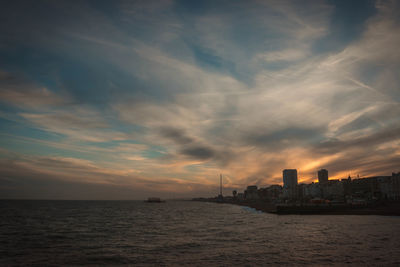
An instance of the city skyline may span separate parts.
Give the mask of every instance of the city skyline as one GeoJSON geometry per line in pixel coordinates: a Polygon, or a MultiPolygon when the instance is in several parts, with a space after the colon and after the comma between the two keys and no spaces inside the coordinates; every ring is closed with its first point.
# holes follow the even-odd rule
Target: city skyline
{"type": "MultiPolygon", "coordinates": [[[[320,204],[330,204],[332,200],[337,207],[345,205],[363,205],[365,206],[373,204],[379,205],[383,202],[397,202],[400,198],[400,172],[396,173],[394,172],[390,175],[385,175],[369,177],[350,177],[339,179],[329,179],[328,174],[328,170],[324,169],[318,170],[318,182],[314,182],[307,184],[297,182],[297,169],[285,169],[282,173],[283,186],[279,185],[270,185],[261,189],[256,185],[248,185],[246,189],[241,193],[237,194],[236,189],[233,193],[233,195],[226,198],[226,202],[236,203],[246,201],[257,201],[262,205],[258,208],[265,209],[270,212],[276,212],[276,206],[288,204],[294,207],[298,204],[303,204],[316,207],[320,204]],[[267,202],[275,205],[268,208],[261,206],[267,202]]],[[[213,202],[216,198],[207,200],[213,202]]],[[[218,197],[223,200],[221,193],[218,197]]]]}
{"type": "Polygon", "coordinates": [[[400,3],[396,1],[255,1],[88,1],[7,1],[1,4],[0,48],[0,195],[4,198],[91,199],[147,199],[150,195],[164,198],[210,196],[219,190],[218,176],[222,173],[225,190],[239,189],[251,184],[263,185],[282,184],[282,170],[294,167],[298,172],[299,184],[318,181],[317,169],[329,170],[329,179],[386,175],[400,171],[400,20],[400,3]]]}

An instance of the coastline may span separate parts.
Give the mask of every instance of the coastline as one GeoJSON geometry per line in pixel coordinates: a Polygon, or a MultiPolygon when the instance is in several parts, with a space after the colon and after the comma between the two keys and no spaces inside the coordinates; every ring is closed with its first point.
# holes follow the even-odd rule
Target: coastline
{"type": "Polygon", "coordinates": [[[230,204],[249,207],[264,212],[280,215],[288,215],[292,214],[303,215],[370,215],[393,216],[400,216],[400,201],[382,203],[364,206],[354,206],[345,204],[333,205],[310,205],[305,204],[301,205],[275,204],[262,201],[246,201],[224,200],[213,198],[208,198],[206,199],[192,199],[195,201],[211,202],[225,204],[230,204]]]}

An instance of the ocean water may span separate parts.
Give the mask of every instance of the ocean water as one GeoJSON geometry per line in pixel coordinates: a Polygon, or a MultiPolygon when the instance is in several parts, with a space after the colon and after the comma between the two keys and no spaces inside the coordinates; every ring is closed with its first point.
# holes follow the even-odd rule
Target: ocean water
{"type": "Polygon", "coordinates": [[[0,266],[78,266],[116,266],[121,265],[144,266],[180,266],[184,265],[205,266],[237,266],[294,265],[335,266],[351,265],[358,266],[400,266],[400,217],[336,215],[277,215],[258,212],[250,208],[226,204],[221,204],[185,201],[171,201],[164,203],[146,203],[139,201],[10,201],[2,200],[0,204],[0,266]]]}

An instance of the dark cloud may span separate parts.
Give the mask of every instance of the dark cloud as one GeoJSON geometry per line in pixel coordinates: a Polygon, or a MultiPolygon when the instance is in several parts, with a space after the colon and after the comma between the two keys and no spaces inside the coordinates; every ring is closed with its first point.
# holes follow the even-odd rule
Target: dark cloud
{"type": "Polygon", "coordinates": [[[323,154],[333,154],[351,149],[358,148],[365,149],[365,151],[372,150],[373,152],[373,147],[377,145],[385,143],[391,141],[400,139],[400,128],[388,128],[383,130],[367,136],[363,137],[355,138],[348,140],[344,141],[336,139],[331,140],[323,142],[315,146],[314,151],[315,152],[323,154]]]}
{"type": "Polygon", "coordinates": [[[366,150],[358,150],[348,151],[338,159],[333,160],[323,166],[328,169],[333,176],[336,172],[341,172],[344,170],[348,170],[352,176],[356,174],[349,171],[357,170],[361,173],[356,173],[364,176],[368,176],[372,174],[385,174],[389,175],[391,172],[400,171],[400,166],[399,164],[400,160],[400,156],[389,153],[392,151],[387,151],[377,152],[379,151],[364,149],[366,150]]]}
{"type": "Polygon", "coordinates": [[[263,147],[275,148],[279,148],[286,147],[292,145],[298,145],[305,144],[310,142],[314,142],[323,138],[323,129],[314,129],[294,127],[288,127],[283,129],[271,132],[271,131],[267,129],[253,130],[245,135],[243,139],[246,143],[263,147]]]}
{"type": "Polygon", "coordinates": [[[187,135],[184,130],[176,128],[170,127],[162,127],[159,131],[160,135],[164,137],[174,141],[175,143],[183,145],[190,143],[191,143],[195,140],[187,135]]]}
{"type": "MultiPolygon", "coordinates": [[[[399,139],[399,110],[398,46],[398,3],[374,2],[351,4],[317,1],[307,5],[277,1],[240,1],[232,4],[179,1],[82,1],[14,0],[3,4],[0,10],[0,48],[1,68],[13,74],[0,71],[0,118],[9,117],[18,121],[20,130],[0,124],[3,148],[29,155],[19,162],[4,163],[0,168],[1,192],[34,192],[51,197],[61,196],[64,188],[72,199],[74,189],[83,197],[90,188],[97,194],[90,197],[117,198],[152,190],[162,192],[166,187],[178,193],[186,185],[202,190],[211,189],[189,181],[188,177],[204,177],[210,181],[216,167],[231,176],[232,184],[281,182],[281,169],[288,167],[308,170],[321,162],[332,172],[342,172],[352,169],[363,169],[372,173],[393,171],[398,161],[398,143],[387,143],[399,139]],[[130,150],[126,144],[144,144],[143,151],[130,150]],[[105,152],[97,155],[83,155],[86,150],[105,152]],[[121,186],[134,184],[138,188],[117,190],[121,186]],[[127,168],[140,175],[122,175],[127,168]],[[112,151],[117,142],[124,150],[112,151]],[[47,138],[58,138],[50,141],[58,145],[46,144],[47,138]],[[79,179],[94,185],[79,184],[79,179]],[[115,195],[103,195],[103,189],[115,195]],[[360,11],[353,17],[354,10],[360,11]]],[[[11,158],[8,152],[1,157],[11,158]]]]}
{"type": "Polygon", "coordinates": [[[347,124],[341,127],[337,130],[336,134],[340,134],[353,131],[356,130],[358,130],[375,127],[379,127],[379,123],[365,115],[362,115],[350,123],[347,124]]]}
{"type": "Polygon", "coordinates": [[[184,148],[180,151],[182,154],[196,159],[205,160],[215,157],[216,153],[214,150],[209,147],[197,145],[198,146],[191,146],[184,148]]]}
{"type": "Polygon", "coordinates": [[[162,137],[173,141],[179,146],[178,151],[179,154],[195,159],[202,160],[215,160],[219,165],[224,166],[234,159],[234,153],[229,149],[225,148],[202,143],[196,140],[196,138],[192,137],[187,134],[185,130],[172,127],[163,127],[159,129],[159,133],[162,137]]]}

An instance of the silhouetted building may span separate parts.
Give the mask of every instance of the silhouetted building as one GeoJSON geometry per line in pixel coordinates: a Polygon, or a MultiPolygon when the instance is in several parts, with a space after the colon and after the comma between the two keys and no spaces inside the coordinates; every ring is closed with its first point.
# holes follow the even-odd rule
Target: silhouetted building
{"type": "Polygon", "coordinates": [[[261,188],[258,190],[258,194],[261,199],[268,201],[273,201],[277,200],[282,192],[282,186],[278,185],[272,185],[270,186],[265,188],[261,188]]]}
{"type": "Polygon", "coordinates": [[[244,196],[246,200],[252,200],[259,199],[258,190],[257,186],[255,185],[251,185],[253,186],[248,186],[246,190],[244,192],[244,196]]]}
{"type": "Polygon", "coordinates": [[[283,170],[283,178],[284,188],[292,187],[297,186],[298,182],[297,175],[297,170],[295,169],[287,169],[283,170]]]}
{"type": "Polygon", "coordinates": [[[283,187],[279,185],[272,185],[266,188],[261,188],[258,190],[256,185],[248,186],[244,193],[239,193],[236,198],[240,199],[253,200],[262,199],[263,201],[280,202],[285,201],[289,203],[301,201],[310,202],[331,200],[331,203],[345,202],[357,205],[361,203],[363,204],[373,203],[377,201],[387,200],[389,201],[400,200],[400,172],[394,173],[390,176],[382,176],[368,177],[353,179],[350,177],[339,180],[328,180],[328,171],[324,169],[318,171],[318,177],[319,183],[303,184],[298,184],[297,169],[285,169],[283,172],[283,187]]]}
{"type": "Polygon", "coordinates": [[[389,197],[391,199],[396,200],[400,200],[400,172],[396,173],[392,173],[391,184],[391,191],[389,197]]]}
{"type": "Polygon", "coordinates": [[[344,199],[344,188],[343,183],[339,180],[330,180],[320,185],[322,190],[322,195],[324,199],[334,200],[338,200],[343,201],[344,199]]]}
{"type": "Polygon", "coordinates": [[[343,184],[344,197],[347,198],[345,197],[350,197],[352,194],[352,186],[351,182],[352,182],[350,175],[347,179],[341,179],[341,183],[343,184]]]}
{"type": "Polygon", "coordinates": [[[328,181],[328,171],[326,169],[322,169],[318,171],[318,182],[321,184],[327,183],[328,181]]]}
{"type": "Polygon", "coordinates": [[[354,197],[368,199],[379,197],[380,193],[378,185],[378,181],[377,177],[369,177],[367,178],[361,178],[352,180],[352,194],[354,197]]]}
{"type": "Polygon", "coordinates": [[[267,188],[268,195],[270,200],[274,200],[278,199],[282,192],[282,186],[278,185],[272,185],[267,188]]]}
{"type": "Polygon", "coordinates": [[[286,169],[284,170],[283,171],[283,192],[284,196],[290,199],[296,199],[297,197],[297,184],[298,186],[297,170],[295,169],[286,169]]]}
{"type": "Polygon", "coordinates": [[[310,199],[315,198],[321,198],[322,196],[322,190],[319,183],[314,183],[314,182],[310,184],[307,184],[304,188],[303,196],[306,198],[310,199]]]}
{"type": "Polygon", "coordinates": [[[306,198],[305,193],[305,189],[307,185],[303,183],[299,184],[297,186],[297,199],[302,200],[304,200],[306,198]]]}

